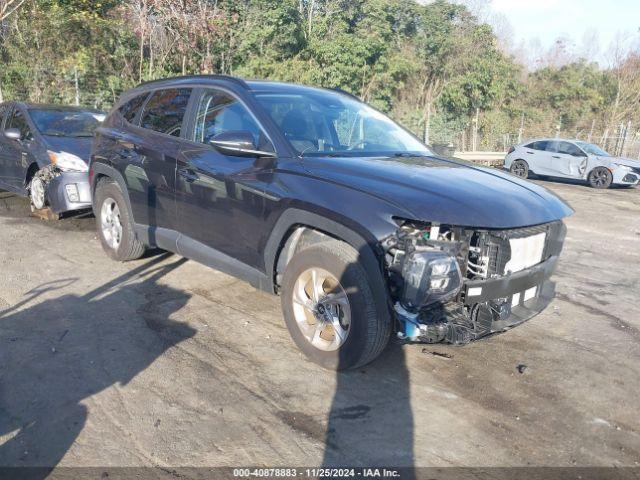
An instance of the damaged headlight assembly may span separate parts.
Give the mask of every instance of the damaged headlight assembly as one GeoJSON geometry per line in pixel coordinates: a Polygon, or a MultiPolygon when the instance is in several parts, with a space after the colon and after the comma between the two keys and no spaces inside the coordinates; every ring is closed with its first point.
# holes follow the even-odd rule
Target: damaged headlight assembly
{"type": "Polygon", "coordinates": [[[71,153],[63,151],[59,152],[50,151],[47,151],[52,164],[56,166],[60,170],[64,172],[88,172],[88,165],[79,157],[71,153]]]}
{"type": "Polygon", "coordinates": [[[403,308],[409,311],[413,311],[427,306],[437,302],[446,302],[456,297],[462,285],[462,280],[459,266],[455,258],[442,251],[431,249],[429,250],[417,250],[409,254],[403,263],[402,274],[404,284],[400,302],[403,308]]]}

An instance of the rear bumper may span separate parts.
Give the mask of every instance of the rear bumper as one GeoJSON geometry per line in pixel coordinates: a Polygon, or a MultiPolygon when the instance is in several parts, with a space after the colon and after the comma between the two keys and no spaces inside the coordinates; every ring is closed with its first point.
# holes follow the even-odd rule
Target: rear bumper
{"type": "Polygon", "coordinates": [[[60,213],[87,209],[91,208],[91,193],[87,173],[75,172],[63,172],[51,180],[47,187],[47,198],[51,210],[55,213],[60,213]],[[72,192],[77,193],[77,197],[73,198],[72,192]]]}

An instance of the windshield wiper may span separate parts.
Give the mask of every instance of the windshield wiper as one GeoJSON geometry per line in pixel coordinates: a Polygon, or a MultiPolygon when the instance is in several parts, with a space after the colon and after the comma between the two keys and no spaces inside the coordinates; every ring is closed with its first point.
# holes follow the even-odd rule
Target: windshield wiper
{"type": "Polygon", "coordinates": [[[395,152],[394,155],[396,157],[405,157],[409,158],[414,157],[424,157],[429,156],[425,153],[407,152],[395,152]]]}

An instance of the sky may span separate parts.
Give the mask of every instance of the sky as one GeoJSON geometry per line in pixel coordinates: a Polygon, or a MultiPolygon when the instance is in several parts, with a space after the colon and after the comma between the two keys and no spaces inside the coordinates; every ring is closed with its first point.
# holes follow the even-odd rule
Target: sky
{"type": "MultiPolygon", "coordinates": [[[[558,37],[564,37],[571,40],[577,52],[601,63],[606,63],[608,52],[619,31],[629,37],[638,36],[640,29],[640,0],[489,0],[489,8],[497,20],[505,17],[518,44],[523,41],[528,45],[539,39],[542,48],[547,49],[553,46],[558,37]]],[[[480,0],[481,4],[488,3],[480,0]]]]}

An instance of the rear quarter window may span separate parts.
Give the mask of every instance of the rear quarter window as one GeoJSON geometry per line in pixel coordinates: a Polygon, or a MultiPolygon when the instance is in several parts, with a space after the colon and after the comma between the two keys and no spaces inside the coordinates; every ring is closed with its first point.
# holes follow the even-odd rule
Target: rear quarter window
{"type": "Polygon", "coordinates": [[[178,137],[181,135],[182,126],[192,89],[182,88],[159,90],[154,92],[146,104],[143,111],[140,124],[141,127],[161,133],[178,137]]]}
{"type": "Polygon", "coordinates": [[[137,116],[145,101],[148,96],[148,92],[137,96],[133,98],[120,107],[118,110],[122,116],[126,119],[127,122],[132,123],[137,116]]]}

